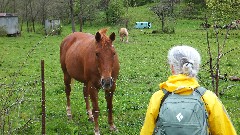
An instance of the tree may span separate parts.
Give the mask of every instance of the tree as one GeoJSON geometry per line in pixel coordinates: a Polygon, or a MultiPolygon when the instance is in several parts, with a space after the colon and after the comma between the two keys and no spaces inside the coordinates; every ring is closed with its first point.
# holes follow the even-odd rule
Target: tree
{"type": "MultiPolygon", "coordinates": [[[[239,17],[240,13],[239,14],[238,10],[240,6],[240,1],[232,1],[228,0],[224,1],[220,0],[207,0],[206,3],[208,7],[209,11],[208,16],[209,14],[210,18],[213,22],[214,26],[220,25],[222,24],[226,24],[226,22],[231,22],[239,17]]],[[[208,34],[208,30],[207,33],[207,39],[208,47],[209,61],[210,75],[212,78],[212,86],[215,91],[215,93],[218,97],[219,93],[219,87],[220,69],[220,62],[222,57],[228,53],[236,49],[236,48],[230,50],[226,52],[223,52],[224,47],[225,49],[227,37],[229,32],[230,28],[228,28],[224,39],[224,43],[221,45],[220,46],[219,39],[219,33],[217,29],[219,28],[215,27],[214,28],[216,36],[217,50],[217,54],[216,61],[214,64],[212,53],[211,51],[212,49],[209,43],[208,34]]],[[[208,22],[207,12],[206,14],[205,21],[206,25],[208,22]]]]}
{"type": "Polygon", "coordinates": [[[184,3],[180,5],[182,5],[181,16],[189,19],[194,19],[200,17],[201,17],[201,12],[202,14],[205,10],[206,12],[206,5],[205,0],[183,0],[183,2],[181,3],[184,3]]]}
{"type": "MultiPolygon", "coordinates": [[[[224,75],[220,75],[220,70],[221,58],[227,54],[231,52],[240,48],[240,47],[233,48],[229,50],[224,52],[223,50],[224,50],[226,46],[226,42],[228,35],[230,29],[227,29],[226,36],[225,34],[224,40],[222,45],[219,41],[220,35],[217,29],[218,28],[214,28],[215,32],[217,48],[217,55],[215,60],[212,52],[212,48],[209,41],[209,34],[207,29],[207,48],[209,57],[209,61],[205,64],[202,67],[206,65],[207,64],[209,64],[209,70],[212,81],[211,80],[213,90],[214,90],[216,95],[219,96],[219,79],[224,79],[226,82],[227,78],[227,74],[225,73],[224,75]]],[[[207,21],[206,22],[207,24],[207,21]]]]}
{"type": "Polygon", "coordinates": [[[154,0],[128,0],[124,0],[124,3],[126,3],[126,1],[128,2],[129,6],[134,7],[138,6],[142,6],[146,4],[154,2],[154,0]]]}
{"type": "MultiPolygon", "coordinates": [[[[128,11],[130,4],[130,0],[125,0],[124,4],[125,2],[126,12],[126,16],[128,16],[128,11]]],[[[125,28],[129,29],[128,28],[129,18],[127,17],[125,21],[125,28]]]]}
{"type": "Polygon", "coordinates": [[[32,25],[33,23],[33,28],[35,28],[34,25],[34,16],[33,18],[34,14],[33,16],[32,5],[32,0],[24,0],[24,8],[25,10],[24,11],[25,13],[23,18],[26,20],[27,29],[27,33],[28,32],[32,31],[32,28],[30,28],[29,20],[31,19],[33,21],[32,25]]]}
{"type": "Polygon", "coordinates": [[[165,0],[161,1],[157,6],[152,7],[152,9],[151,10],[158,16],[161,21],[162,31],[164,33],[173,33],[174,31],[174,26],[169,27],[174,23],[174,14],[173,12],[174,0],[169,0],[171,1],[165,0]],[[168,21],[168,23],[164,23],[167,21],[168,21]],[[168,24],[168,26],[164,25],[167,24],[168,24]]]}
{"type": "Polygon", "coordinates": [[[16,13],[16,12],[18,5],[16,4],[16,0],[0,0],[0,13],[16,13]]]}
{"type": "Polygon", "coordinates": [[[95,19],[96,15],[97,15],[99,10],[98,11],[99,0],[94,0],[90,2],[92,3],[89,3],[89,0],[80,0],[76,2],[75,13],[78,14],[79,22],[80,26],[80,30],[81,32],[85,21],[87,20],[91,22],[91,21],[95,19]]]}
{"type": "Polygon", "coordinates": [[[69,0],[68,1],[64,0],[54,0],[48,1],[50,0],[43,0],[47,2],[46,6],[45,7],[45,13],[46,19],[60,19],[62,23],[66,22],[67,23],[71,22],[71,15],[69,5],[69,0]]]}
{"type": "Polygon", "coordinates": [[[115,0],[111,0],[113,1],[110,1],[108,8],[106,11],[106,16],[108,21],[106,22],[109,24],[114,24],[118,21],[120,20],[120,19],[124,14],[125,13],[123,9],[124,9],[123,5],[123,1],[115,0]]]}
{"type": "Polygon", "coordinates": [[[213,22],[214,23],[222,25],[228,23],[232,22],[234,20],[239,19],[240,14],[239,10],[240,6],[240,1],[238,0],[234,1],[230,0],[223,0],[225,1],[219,0],[206,0],[206,4],[209,10],[208,9],[209,13],[208,14],[211,18],[213,22]]]}
{"type": "Polygon", "coordinates": [[[7,12],[7,9],[9,5],[10,1],[8,0],[0,0],[0,4],[1,2],[0,7],[0,12],[4,13],[7,12]]]}
{"type": "Polygon", "coordinates": [[[73,4],[73,0],[70,0],[69,3],[70,10],[71,16],[72,32],[75,32],[75,27],[74,14],[73,4]]]}
{"type": "Polygon", "coordinates": [[[29,0],[30,15],[31,17],[32,24],[32,28],[33,32],[37,31],[35,29],[35,25],[36,17],[38,16],[40,9],[39,7],[38,9],[38,3],[33,0],[29,0]]]}
{"type": "Polygon", "coordinates": [[[40,0],[39,3],[40,1],[40,5],[41,11],[40,9],[40,14],[42,17],[41,16],[42,19],[41,20],[43,26],[45,24],[45,22],[47,15],[47,6],[49,3],[49,1],[45,0],[40,0]]]}
{"type": "Polygon", "coordinates": [[[80,4],[79,9],[80,9],[79,16],[80,32],[82,32],[83,22],[83,0],[79,0],[79,6],[80,4]]]}

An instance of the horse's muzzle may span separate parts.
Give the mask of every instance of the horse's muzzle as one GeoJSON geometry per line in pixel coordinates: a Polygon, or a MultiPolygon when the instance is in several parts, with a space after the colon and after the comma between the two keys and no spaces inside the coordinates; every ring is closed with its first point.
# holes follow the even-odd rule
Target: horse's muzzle
{"type": "Polygon", "coordinates": [[[101,84],[103,89],[110,89],[111,88],[113,84],[113,80],[112,77],[107,77],[109,78],[102,78],[101,80],[101,84]]]}

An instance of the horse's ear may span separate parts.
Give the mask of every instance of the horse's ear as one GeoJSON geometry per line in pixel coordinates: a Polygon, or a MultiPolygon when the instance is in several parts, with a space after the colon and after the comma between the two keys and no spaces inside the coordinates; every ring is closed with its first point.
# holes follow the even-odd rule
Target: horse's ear
{"type": "Polygon", "coordinates": [[[110,35],[110,38],[113,42],[115,39],[115,33],[114,32],[110,35]]]}
{"type": "Polygon", "coordinates": [[[98,31],[95,36],[96,41],[99,42],[100,42],[101,38],[101,35],[98,31]]]}

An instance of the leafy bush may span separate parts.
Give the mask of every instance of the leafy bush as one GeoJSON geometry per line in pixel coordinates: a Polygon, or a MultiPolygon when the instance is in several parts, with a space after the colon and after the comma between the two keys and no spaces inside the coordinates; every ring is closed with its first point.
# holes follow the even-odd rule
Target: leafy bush
{"type": "Polygon", "coordinates": [[[118,1],[110,1],[109,6],[106,12],[107,16],[108,23],[107,21],[107,23],[111,24],[115,24],[119,19],[120,21],[121,16],[125,15],[124,14],[124,8],[122,2],[118,1]]]}
{"type": "Polygon", "coordinates": [[[0,27],[0,36],[6,36],[7,34],[5,27],[1,26],[0,27]]]}

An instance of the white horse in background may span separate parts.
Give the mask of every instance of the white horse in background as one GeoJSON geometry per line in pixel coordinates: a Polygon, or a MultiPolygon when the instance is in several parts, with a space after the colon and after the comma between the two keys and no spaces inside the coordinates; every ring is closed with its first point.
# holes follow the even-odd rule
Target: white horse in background
{"type": "Polygon", "coordinates": [[[128,42],[128,30],[125,28],[120,28],[119,32],[120,36],[120,41],[124,42],[124,38],[126,38],[126,42],[128,42]]]}

